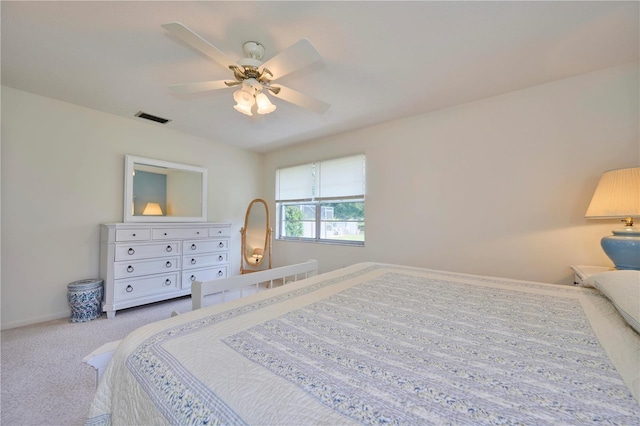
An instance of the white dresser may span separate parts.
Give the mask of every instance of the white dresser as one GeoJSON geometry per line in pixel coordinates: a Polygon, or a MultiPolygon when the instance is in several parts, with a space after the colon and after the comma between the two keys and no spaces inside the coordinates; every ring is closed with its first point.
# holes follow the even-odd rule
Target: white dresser
{"type": "Polygon", "coordinates": [[[229,249],[231,224],[223,223],[113,223],[101,225],[100,262],[100,277],[104,282],[104,297],[102,307],[108,318],[114,318],[116,311],[122,309],[177,297],[190,294],[191,281],[206,281],[226,277],[229,272],[229,249]]]}

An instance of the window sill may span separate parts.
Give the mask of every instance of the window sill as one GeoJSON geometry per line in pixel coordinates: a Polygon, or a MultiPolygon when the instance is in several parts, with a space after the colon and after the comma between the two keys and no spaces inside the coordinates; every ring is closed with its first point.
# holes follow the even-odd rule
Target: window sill
{"type": "Polygon", "coordinates": [[[315,244],[334,245],[346,246],[351,247],[365,247],[365,241],[347,241],[325,240],[320,240],[300,238],[276,238],[275,241],[290,242],[294,242],[315,244]]]}

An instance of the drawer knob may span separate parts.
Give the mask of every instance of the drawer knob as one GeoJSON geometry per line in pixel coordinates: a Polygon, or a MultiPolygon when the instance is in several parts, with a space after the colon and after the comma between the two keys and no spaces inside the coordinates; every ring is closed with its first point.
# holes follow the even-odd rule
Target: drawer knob
{"type": "Polygon", "coordinates": [[[171,281],[170,279],[166,279],[165,284],[167,286],[171,285],[171,281]]]}
{"type": "Polygon", "coordinates": [[[133,266],[129,265],[127,268],[127,272],[131,273],[131,272],[135,271],[134,270],[133,266]]]}
{"type": "Polygon", "coordinates": [[[133,248],[129,248],[127,253],[130,255],[131,255],[135,254],[135,250],[133,248]]]}
{"type": "Polygon", "coordinates": [[[198,231],[195,233],[198,235],[201,233],[198,231]]]}
{"type": "Polygon", "coordinates": [[[194,244],[192,244],[190,248],[192,249],[190,250],[196,250],[197,246],[194,244]]]}
{"type": "Polygon", "coordinates": [[[168,234],[165,232],[164,235],[165,236],[168,234]]]}
{"type": "Polygon", "coordinates": [[[223,232],[220,230],[217,232],[220,234],[223,232]]]}
{"type": "Polygon", "coordinates": [[[133,291],[133,287],[130,285],[129,284],[126,288],[126,293],[127,291],[129,293],[133,291]]]}
{"type": "Polygon", "coordinates": [[[218,260],[221,261],[223,261],[224,257],[221,255],[220,254],[218,260]]]}
{"type": "Polygon", "coordinates": [[[195,275],[191,275],[190,280],[192,282],[196,280],[196,279],[195,275]]]}
{"type": "Polygon", "coordinates": [[[219,245],[220,248],[223,248],[225,246],[223,242],[220,242],[219,245]]]}
{"type": "Polygon", "coordinates": [[[172,251],[172,247],[170,245],[168,246],[167,246],[166,250],[167,252],[171,252],[172,251]]]}
{"type": "Polygon", "coordinates": [[[219,270],[217,275],[220,277],[222,277],[224,274],[222,270],[219,270]]]}
{"type": "Polygon", "coordinates": [[[172,267],[172,263],[169,261],[167,261],[166,264],[166,268],[170,268],[172,267]]]}
{"type": "Polygon", "coordinates": [[[131,235],[134,237],[136,237],[136,234],[134,233],[131,235]]]}
{"type": "Polygon", "coordinates": [[[194,265],[196,264],[196,259],[192,258],[190,262],[193,266],[194,265]]]}

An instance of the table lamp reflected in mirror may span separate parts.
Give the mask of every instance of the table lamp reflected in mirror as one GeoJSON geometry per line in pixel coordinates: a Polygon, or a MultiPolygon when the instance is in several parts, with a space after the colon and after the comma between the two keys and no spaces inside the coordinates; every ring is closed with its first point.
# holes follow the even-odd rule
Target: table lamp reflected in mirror
{"type": "Polygon", "coordinates": [[[162,216],[163,214],[162,210],[159,204],[157,203],[147,203],[144,210],[142,214],[146,216],[162,216]]]}
{"type": "Polygon", "coordinates": [[[256,263],[258,263],[263,256],[263,249],[261,248],[255,248],[252,252],[252,253],[251,257],[254,258],[256,263]]]}

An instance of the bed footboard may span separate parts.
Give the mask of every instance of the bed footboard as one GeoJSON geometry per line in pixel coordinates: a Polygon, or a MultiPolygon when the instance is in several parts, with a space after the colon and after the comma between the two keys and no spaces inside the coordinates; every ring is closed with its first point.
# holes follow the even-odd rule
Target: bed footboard
{"type": "Polygon", "coordinates": [[[204,297],[208,295],[232,290],[241,289],[251,286],[257,286],[261,283],[269,282],[269,289],[273,286],[274,281],[280,280],[284,283],[306,278],[317,274],[318,270],[317,260],[310,260],[302,263],[240,275],[232,276],[227,278],[202,282],[198,281],[194,281],[191,286],[192,310],[200,309],[203,305],[204,297]]]}

